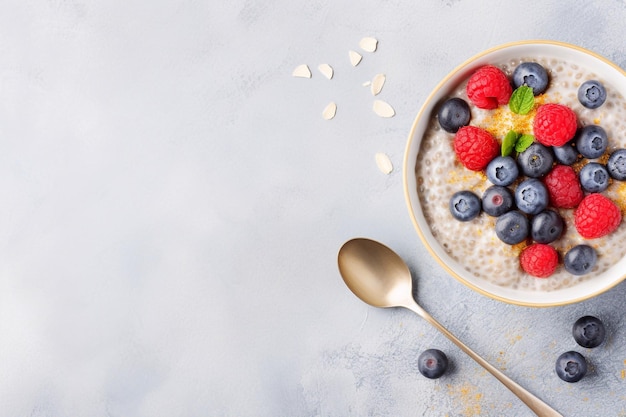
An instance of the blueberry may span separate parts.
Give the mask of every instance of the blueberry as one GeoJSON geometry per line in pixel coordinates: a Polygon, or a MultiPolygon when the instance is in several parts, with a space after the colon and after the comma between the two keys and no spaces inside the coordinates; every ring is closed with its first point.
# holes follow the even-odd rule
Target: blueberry
{"type": "Polygon", "coordinates": [[[491,161],[487,166],[486,170],[486,174],[489,180],[495,185],[506,186],[512,184],[519,175],[519,170],[516,162],[511,156],[498,156],[491,161]]]}
{"type": "Polygon", "coordinates": [[[460,127],[467,125],[469,123],[471,115],[469,105],[462,98],[450,98],[441,105],[438,111],[438,120],[441,127],[446,131],[452,133],[456,133],[460,127]]]}
{"type": "Polygon", "coordinates": [[[495,228],[495,232],[499,239],[505,243],[512,245],[522,242],[528,236],[529,224],[527,217],[519,211],[515,210],[506,213],[497,218],[495,228]]]}
{"type": "Polygon", "coordinates": [[[618,149],[611,154],[607,162],[607,169],[611,177],[617,180],[621,181],[626,180],[626,149],[618,149]]]}
{"type": "Polygon", "coordinates": [[[598,158],[603,155],[607,148],[608,142],[608,137],[606,131],[601,126],[595,125],[588,125],[579,130],[575,138],[576,148],[583,157],[590,159],[598,158]]]}
{"type": "Polygon", "coordinates": [[[479,215],[481,210],[481,200],[477,195],[470,191],[465,190],[454,193],[449,202],[449,209],[454,218],[460,221],[470,221],[479,215]]]}
{"type": "Polygon", "coordinates": [[[560,237],[563,231],[564,226],[564,222],[561,216],[556,212],[552,210],[545,210],[534,216],[531,221],[531,238],[538,243],[546,244],[554,241],[560,237]]]}
{"type": "Polygon", "coordinates": [[[591,271],[595,265],[597,260],[597,254],[594,248],[588,245],[582,244],[570,248],[563,258],[565,270],[574,275],[584,275],[591,271]]]}
{"type": "Polygon", "coordinates": [[[595,109],[601,106],[605,102],[606,98],[606,91],[603,85],[599,81],[595,80],[590,80],[585,82],[578,88],[578,99],[583,106],[590,109],[595,109]]]}
{"type": "Polygon", "coordinates": [[[498,217],[512,209],[514,204],[514,200],[512,192],[506,187],[497,185],[493,185],[483,192],[482,203],[482,208],[484,212],[493,217],[498,217]]]}
{"type": "Polygon", "coordinates": [[[552,169],[554,158],[551,149],[539,143],[536,142],[532,144],[525,150],[518,155],[518,162],[521,172],[528,177],[537,178],[544,176],[552,169]]]}
{"type": "Polygon", "coordinates": [[[608,187],[610,176],[605,166],[596,162],[590,162],[581,169],[579,173],[579,177],[580,183],[583,189],[588,192],[595,193],[604,191],[608,187]]]}
{"type": "Polygon", "coordinates": [[[577,382],[584,377],[587,371],[587,363],[585,358],[580,353],[573,351],[569,351],[562,354],[556,359],[555,370],[559,378],[564,381],[572,383],[577,382]]]}
{"type": "Polygon", "coordinates": [[[528,214],[538,214],[546,208],[548,204],[548,192],[546,186],[539,180],[532,177],[521,182],[515,190],[515,201],[518,208],[522,211],[528,214]]]}
{"type": "Polygon", "coordinates": [[[537,63],[531,62],[525,62],[517,66],[513,73],[512,80],[516,89],[522,85],[527,85],[533,89],[533,94],[536,96],[544,92],[548,88],[549,77],[547,72],[544,67],[537,63]]]}
{"type": "Polygon", "coordinates": [[[565,165],[571,165],[578,160],[579,154],[575,146],[575,142],[576,141],[572,140],[565,145],[558,147],[552,147],[553,153],[555,158],[558,163],[565,165]]]}
{"type": "Polygon", "coordinates": [[[418,370],[425,378],[435,379],[441,377],[446,372],[448,365],[448,358],[443,351],[436,349],[427,349],[420,354],[418,358],[418,370]]]}
{"type": "Polygon", "coordinates": [[[602,322],[598,318],[591,316],[585,316],[578,319],[573,326],[572,333],[575,340],[580,346],[587,348],[594,348],[602,344],[605,338],[605,328],[602,322]]]}

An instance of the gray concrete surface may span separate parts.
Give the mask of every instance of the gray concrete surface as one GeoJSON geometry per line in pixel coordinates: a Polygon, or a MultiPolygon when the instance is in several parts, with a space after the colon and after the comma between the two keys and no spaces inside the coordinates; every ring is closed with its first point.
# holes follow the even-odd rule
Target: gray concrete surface
{"type": "Polygon", "coordinates": [[[361,303],[344,287],[336,267],[336,251],[349,237],[368,236],[388,244],[407,260],[418,282],[418,300],[455,334],[505,372],[567,416],[626,416],[625,283],[592,300],[565,307],[534,309],[503,304],[472,292],[449,276],[428,256],[409,219],[402,191],[401,162],[409,128],[424,99],[441,78],[462,61],[487,48],[509,41],[538,38],[566,41],[598,52],[626,69],[623,23],[626,19],[626,2],[617,0],[580,2],[432,0],[418,1],[199,1],[191,0],[119,1],[5,1],[0,4],[0,246],[0,417],[123,416],[319,417],[372,416],[532,416],[521,402],[426,323],[405,310],[376,310],[361,303]],[[600,316],[608,327],[608,342],[595,350],[578,349],[570,334],[572,322],[585,313],[600,316]],[[591,364],[591,374],[578,384],[565,384],[554,375],[553,364],[559,353],[572,349],[585,353],[591,364]],[[445,350],[451,361],[451,372],[434,382],[417,372],[417,355],[431,346],[445,350]],[[386,120],[371,112],[373,98],[363,83],[382,72],[388,77],[380,98],[393,106],[397,116],[386,120]],[[351,67],[347,55],[365,35],[379,39],[376,53],[365,53],[359,67],[351,67]],[[374,161],[375,152],[387,152],[396,168],[390,175],[381,174],[374,161]],[[292,69],[307,63],[314,74],[310,80],[291,77],[292,69]],[[338,103],[336,118],[324,121],[320,113],[330,100],[338,103]],[[334,66],[335,77],[328,81],[316,69],[322,62],[334,66]]]}

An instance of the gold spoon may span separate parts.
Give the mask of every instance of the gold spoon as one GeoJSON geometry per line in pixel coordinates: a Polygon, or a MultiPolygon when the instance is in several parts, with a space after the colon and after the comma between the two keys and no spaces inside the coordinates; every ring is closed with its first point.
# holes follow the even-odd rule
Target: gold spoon
{"type": "Polygon", "coordinates": [[[491,365],[452,334],[420,306],[416,302],[412,295],[412,280],[410,271],[404,261],[392,250],[379,242],[363,238],[357,238],[346,242],[338,252],[338,267],[345,283],[356,296],[369,305],[386,308],[391,307],[404,307],[414,312],[430,323],[440,331],[463,351],[489,372],[525,403],[537,416],[544,417],[564,417],[563,416],[491,365]]]}

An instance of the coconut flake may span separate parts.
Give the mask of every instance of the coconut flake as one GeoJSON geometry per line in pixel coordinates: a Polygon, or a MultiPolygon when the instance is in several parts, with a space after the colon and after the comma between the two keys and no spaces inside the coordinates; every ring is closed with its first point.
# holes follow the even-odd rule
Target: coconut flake
{"type": "Polygon", "coordinates": [[[367,87],[371,85],[371,81],[367,80],[369,81],[365,81],[362,85],[365,87],[367,87]]]}
{"type": "Polygon", "coordinates": [[[375,52],[377,48],[377,43],[378,43],[377,39],[376,39],[372,37],[366,37],[361,39],[359,43],[359,45],[364,51],[369,52],[375,52]]]}
{"type": "Polygon", "coordinates": [[[388,118],[392,117],[396,114],[395,113],[394,109],[387,103],[381,100],[375,100],[373,104],[373,110],[378,116],[388,118]]]}
{"type": "Polygon", "coordinates": [[[385,174],[390,174],[393,170],[393,165],[388,155],[380,152],[375,154],[375,157],[376,163],[380,171],[385,174]]]}
{"type": "Polygon", "coordinates": [[[335,117],[337,107],[335,103],[331,101],[324,109],[322,113],[322,117],[327,120],[329,120],[335,117]]]}
{"type": "Polygon", "coordinates": [[[332,79],[334,73],[333,69],[330,65],[326,64],[322,64],[318,66],[318,70],[328,79],[332,79]]]}
{"type": "Polygon", "coordinates": [[[306,64],[302,64],[295,68],[292,74],[295,77],[307,78],[311,78],[312,74],[309,68],[306,64]]]}
{"type": "Polygon", "coordinates": [[[349,58],[352,65],[352,66],[356,67],[361,61],[362,59],[362,55],[352,50],[350,50],[349,53],[349,58]]]}
{"type": "Polygon", "coordinates": [[[372,95],[376,96],[377,95],[381,92],[386,80],[386,78],[384,74],[377,74],[372,80],[370,88],[371,90],[372,95]]]}

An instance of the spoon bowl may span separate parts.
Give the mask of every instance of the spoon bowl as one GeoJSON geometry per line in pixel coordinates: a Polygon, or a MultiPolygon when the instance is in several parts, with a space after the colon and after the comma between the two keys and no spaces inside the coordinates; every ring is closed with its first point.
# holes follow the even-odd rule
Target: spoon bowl
{"type": "Polygon", "coordinates": [[[338,259],[339,269],[344,280],[349,289],[359,298],[366,303],[373,306],[382,308],[403,306],[412,302],[406,298],[412,294],[412,278],[408,267],[402,258],[388,248],[375,241],[368,239],[354,239],[345,243],[339,252],[338,259]]]}
{"type": "Polygon", "coordinates": [[[341,276],[348,287],[356,296],[369,305],[385,308],[396,307],[404,307],[416,313],[434,326],[463,351],[494,376],[525,403],[536,415],[543,417],[563,417],[559,413],[497,369],[468,347],[451,333],[422,308],[417,304],[412,295],[412,278],[409,268],[399,255],[386,246],[376,241],[364,238],[358,238],[347,241],[340,249],[338,255],[338,266],[341,276]]]}

